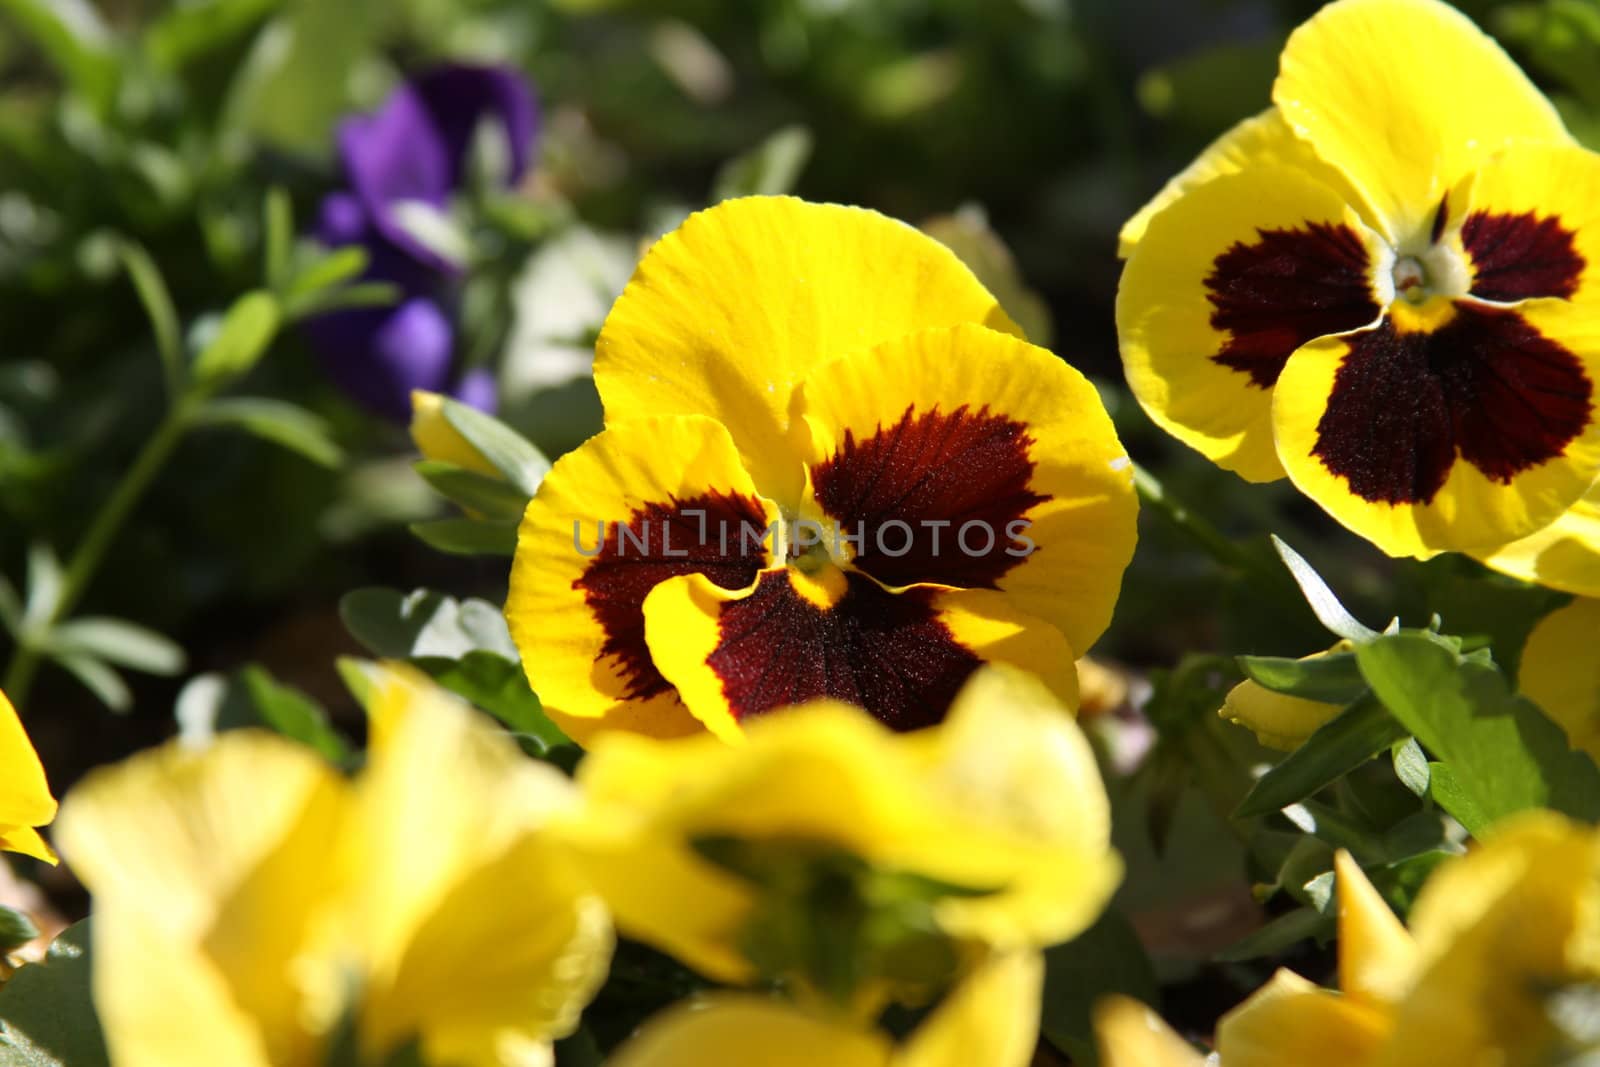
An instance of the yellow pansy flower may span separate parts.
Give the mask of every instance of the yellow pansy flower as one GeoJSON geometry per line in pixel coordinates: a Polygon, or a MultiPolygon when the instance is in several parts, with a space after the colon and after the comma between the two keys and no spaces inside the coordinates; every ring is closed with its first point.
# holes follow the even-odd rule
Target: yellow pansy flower
{"type": "Polygon", "coordinates": [[[1103,997],[1094,1005],[1093,1022],[1101,1067],[1203,1067],[1204,1058],[1170,1029],[1152,1009],[1143,1003],[1121,995],[1103,997]]]}
{"type": "Polygon", "coordinates": [[[1219,464],[1257,482],[1287,477],[1332,516],[1391,555],[1427,557],[1445,549],[1491,553],[1552,523],[1590,488],[1600,463],[1594,388],[1600,350],[1600,157],[1575,145],[1552,107],[1493,41],[1441,0],[1336,0],[1294,32],[1282,53],[1271,109],[1228,132],[1130,222],[1122,235],[1128,259],[1116,306],[1127,379],[1154,421],[1219,464]]]}
{"type": "Polygon", "coordinates": [[[412,417],[409,428],[413,442],[425,459],[450,463],[465,469],[496,477],[501,475],[489,460],[451,425],[444,413],[443,406],[445,399],[441,394],[419,389],[411,391],[412,417]]]}
{"type": "Polygon", "coordinates": [[[1414,1067],[1431,1064],[1489,1065],[1558,1063],[1582,1047],[1559,1026],[1561,996],[1571,991],[1591,998],[1600,975],[1600,833],[1549,812],[1529,812],[1504,821],[1474,851],[1440,865],[1420,893],[1410,914],[1410,931],[1404,928],[1346,853],[1338,857],[1340,993],[1322,989],[1285,970],[1220,1022],[1217,1048],[1226,1067],[1414,1067]]]}
{"type": "Polygon", "coordinates": [[[667,740],[616,732],[602,737],[577,771],[587,804],[571,832],[588,874],[616,915],[619,928],[721,981],[749,982],[765,968],[750,957],[772,914],[775,883],[799,884],[825,863],[861,865],[874,885],[903,880],[924,887],[935,932],[949,942],[1015,948],[1055,943],[1077,935],[1099,914],[1121,876],[1121,863],[1109,845],[1109,806],[1090,746],[1072,717],[1037,680],[1013,668],[986,667],[967,682],[941,726],[897,735],[858,708],[823,700],[752,721],[744,745],[727,746],[711,735],[667,740]],[[754,862],[765,862],[782,873],[764,882],[754,862]]]}
{"type": "Polygon", "coordinates": [[[1521,658],[1518,675],[1520,689],[1564,729],[1573,747],[1586,751],[1600,763],[1600,656],[1596,656],[1596,637],[1600,632],[1600,600],[1580,598],[1542,618],[1530,633],[1521,658]]]}
{"type": "Polygon", "coordinates": [[[1528,582],[1586,597],[1600,597],[1600,486],[1596,486],[1548,526],[1522,539],[1494,550],[1473,553],[1481,562],[1498,571],[1528,582]]]}
{"type": "Polygon", "coordinates": [[[572,789],[558,771],[525,758],[507,735],[416,675],[393,668],[376,676],[368,765],[348,782],[307,749],[264,731],[227,732],[199,751],[174,743],[92,774],[65,801],[58,828],[62,850],[93,895],[94,998],[117,1067],[310,1067],[323,1063],[341,1023],[351,1023],[361,1054],[374,1063],[416,1040],[427,1061],[469,1067],[549,1065],[552,1039],[569,1032],[606,971],[611,945],[609,919],[542,827],[552,814],[573,803],[572,789]]]}
{"type": "Polygon", "coordinates": [[[767,1067],[920,1067],[1024,1067],[1032,1062],[1037,1039],[1044,967],[1037,952],[1019,952],[992,957],[956,986],[904,1043],[898,1045],[885,1033],[825,1016],[810,1014],[772,998],[749,994],[714,994],[676,1006],[651,1020],[609,1061],[610,1067],[705,1067],[709,1065],[761,1065],[767,1067]]]}
{"type": "Polygon", "coordinates": [[[614,728],[668,737],[706,730],[733,740],[749,717],[819,696],[847,700],[901,730],[937,722],[961,684],[982,661],[1015,662],[1039,673],[1067,700],[1074,694],[1073,660],[1105,629],[1133,546],[1136,508],[1129,463],[1092,385],[1058,358],[1023,341],[999,305],[949,249],[911,227],[866,210],[769,196],[730,200],[695,215],[652,247],[607,318],[596,346],[595,372],[607,428],[553,466],[520,526],[506,615],[529,676],[551,716],[578,742],[614,728]]]}
{"type": "Polygon", "coordinates": [[[0,850],[17,852],[55,863],[55,854],[36,830],[55,818],[57,804],[51,794],[42,765],[27,736],[15,710],[4,693],[0,691],[0,850]]]}
{"type": "MultiPolygon", "coordinates": [[[[1343,709],[1342,705],[1313,700],[1271,690],[1248,678],[1231,689],[1218,713],[1222,718],[1251,730],[1263,746],[1281,751],[1291,751],[1299,747],[1320,727],[1337,716],[1343,709]]],[[[1341,641],[1330,648],[1301,659],[1310,660],[1349,650],[1351,642],[1341,641]]]]}

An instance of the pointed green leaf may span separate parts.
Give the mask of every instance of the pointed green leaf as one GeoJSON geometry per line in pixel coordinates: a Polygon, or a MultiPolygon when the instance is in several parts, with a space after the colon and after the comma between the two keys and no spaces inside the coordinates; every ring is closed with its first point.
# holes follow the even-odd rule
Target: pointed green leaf
{"type": "Polygon", "coordinates": [[[197,381],[213,386],[238,377],[249,371],[266,351],[277,331],[280,323],[280,311],[277,302],[271,294],[259,290],[240,297],[227,312],[215,335],[197,358],[194,369],[197,381]]]}
{"type": "Polygon", "coordinates": [[[80,617],[56,625],[50,633],[49,644],[52,649],[69,654],[81,653],[124,667],[150,674],[171,676],[182,672],[186,658],[183,648],[166,636],[126,620],[107,617],[80,617]]]}
{"type": "Polygon", "coordinates": [[[447,554],[468,556],[489,555],[510,557],[515,553],[518,522],[514,520],[483,520],[468,518],[450,518],[413,523],[409,527],[412,533],[429,546],[447,554]]]}
{"type": "Polygon", "coordinates": [[[114,249],[133,285],[151,325],[170,398],[176,397],[181,390],[184,379],[184,354],[180,322],[168,289],[157,265],[142,245],[132,241],[119,239],[113,242],[114,249]]]}
{"type": "Polygon", "coordinates": [[[462,468],[448,462],[424,460],[415,464],[415,469],[439,493],[460,506],[485,518],[520,520],[530,498],[519,488],[499,478],[462,468]]]}
{"type": "Polygon", "coordinates": [[[531,497],[550,468],[550,463],[536,447],[513,429],[494,417],[446,397],[441,409],[446,421],[514,485],[531,497]]]}
{"type": "Polygon", "coordinates": [[[1293,577],[1319,621],[1334,634],[1360,644],[1379,635],[1367,627],[1349,613],[1323,579],[1307,561],[1274,534],[1272,543],[1293,577]]]}
{"type": "Polygon", "coordinates": [[[69,927],[54,940],[43,963],[23,965],[0,989],[0,1067],[107,1067],[108,1055],[91,994],[91,954],[90,919],[69,927]]]}
{"type": "Polygon", "coordinates": [[[1405,737],[1406,731],[1377,699],[1368,696],[1357,701],[1317,730],[1298,748],[1259,779],[1235,812],[1235,817],[1244,818],[1269,814],[1309,797],[1405,737]]]}
{"type": "Polygon", "coordinates": [[[1365,693],[1368,687],[1352,652],[1339,652],[1303,659],[1243,655],[1236,658],[1245,675],[1268,689],[1315,701],[1342,705],[1350,703],[1365,693]]]}
{"type": "Polygon", "coordinates": [[[327,422],[318,415],[294,404],[274,399],[251,397],[228,397],[210,401],[198,410],[194,418],[197,426],[232,426],[292,451],[324,467],[337,468],[343,460],[343,452],[331,436],[327,422]]]}

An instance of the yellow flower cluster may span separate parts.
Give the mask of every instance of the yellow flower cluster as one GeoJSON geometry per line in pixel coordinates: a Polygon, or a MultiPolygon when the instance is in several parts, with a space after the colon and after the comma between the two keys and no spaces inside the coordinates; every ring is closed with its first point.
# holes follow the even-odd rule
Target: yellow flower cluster
{"type": "MultiPolygon", "coordinates": [[[[1217,1049],[1224,1067],[1397,1067],[1426,1064],[1511,1065],[1578,1063],[1593,1047],[1600,968],[1600,832],[1547,812],[1532,812],[1507,820],[1468,854],[1447,862],[1434,872],[1411,909],[1409,930],[1399,921],[1348,854],[1338,856],[1339,992],[1330,992],[1285,969],[1218,1025],[1217,1049]]],[[[1114,1000],[1099,1005],[1097,1024],[1105,1067],[1199,1067],[1203,1059],[1141,1006],[1114,1000]]]]}
{"type": "Polygon", "coordinates": [[[726,1063],[959,1064],[1026,1065],[1036,1042],[1043,946],[1075,935],[1097,917],[1121,875],[1109,843],[1109,806],[1089,747],[1072,716],[1033,678],[1005,667],[980,670],[957,697],[946,724],[914,734],[895,734],[859,708],[825,701],[761,717],[738,747],[705,735],[676,741],[618,734],[601,739],[572,780],[521,753],[505,731],[406,667],[372,669],[367,763],[348,779],[303,746],[257,730],[226,732],[198,750],[176,742],[95,773],[68,796],[55,829],[59,846],[93,894],[94,997],[117,1067],[293,1067],[326,1063],[347,1047],[366,1064],[415,1048],[426,1063],[473,1066],[550,1064],[553,1040],[571,1032],[608,970],[613,924],[727,985],[777,979],[791,1000],[731,990],[665,1013],[620,1054],[622,1064],[726,1063]],[[873,1024],[890,999],[921,1004],[943,995],[938,1007],[909,1041],[898,1045],[873,1024]]]}

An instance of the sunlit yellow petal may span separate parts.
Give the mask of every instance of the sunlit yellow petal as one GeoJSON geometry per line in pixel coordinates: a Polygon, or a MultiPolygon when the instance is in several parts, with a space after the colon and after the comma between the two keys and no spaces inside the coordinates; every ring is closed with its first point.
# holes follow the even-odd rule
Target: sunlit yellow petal
{"type": "Polygon", "coordinates": [[[1230,689],[1218,713],[1222,718],[1251,730],[1263,746],[1283,751],[1291,751],[1299,747],[1320,727],[1337,716],[1342,709],[1340,705],[1316,701],[1270,690],[1249,678],[1230,689]]]}
{"type": "Polygon", "coordinates": [[[1516,380],[1504,379],[1497,363],[1465,361],[1485,376],[1482,388],[1463,394],[1418,359],[1420,350],[1402,346],[1432,344],[1442,331],[1404,332],[1386,323],[1377,330],[1308,343],[1289,361],[1273,394],[1273,420],[1279,457],[1298,488],[1340,522],[1391,555],[1425,558],[1444,550],[1488,549],[1514,541],[1555,520],[1587,491],[1600,464],[1600,422],[1594,414],[1593,383],[1600,380],[1600,319],[1584,308],[1555,298],[1525,301],[1513,313],[1462,307],[1445,315],[1446,323],[1460,322],[1443,357],[1459,360],[1511,339],[1527,346],[1496,357],[1520,364],[1516,380]],[[1559,405],[1555,410],[1575,420],[1575,434],[1552,458],[1538,459],[1551,412],[1527,410],[1532,399],[1559,405]],[[1583,395],[1544,391],[1542,358],[1562,361],[1560,383],[1572,377],[1583,395]],[[1525,454],[1531,457],[1505,479],[1493,465],[1487,474],[1477,463],[1525,454]]]}
{"type": "Polygon", "coordinates": [[[1036,952],[1017,952],[989,958],[952,990],[891,1060],[895,1067],[968,1067],[979,1063],[989,1067],[1025,1067],[1032,1062],[1038,1039],[1040,1008],[1044,974],[1043,958],[1036,952]]]}
{"type": "Polygon", "coordinates": [[[0,832],[42,826],[50,822],[56,812],[56,803],[50,792],[43,767],[28,738],[17,714],[4,693],[0,691],[0,832]]]}
{"type": "Polygon", "coordinates": [[[1398,1001],[1409,987],[1414,977],[1417,953],[1416,945],[1399,919],[1368,880],[1359,864],[1344,850],[1336,854],[1335,869],[1337,874],[1340,987],[1346,995],[1369,1003],[1386,1004],[1398,1001]]]}
{"type": "Polygon", "coordinates": [[[1600,631],[1600,599],[1578,599],[1543,618],[1532,630],[1522,653],[1518,676],[1520,688],[1566,731],[1571,744],[1600,760],[1600,656],[1596,656],[1596,638],[1600,631]]]}
{"type": "Polygon", "coordinates": [[[1283,470],[1273,449],[1271,401],[1282,367],[1299,346],[1320,336],[1373,323],[1393,292],[1383,267],[1389,253],[1337,190],[1294,167],[1266,164],[1214,179],[1183,196],[1153,218],[1124,270],[1117,297],[1117,326],[1126,373],[1135,397],[1158,425],[1220,465],[1256,482],[1282,477],[1283,470]]]}
{"type": "Polygon", "coordinates": [[[1587,494],[1549,525],[1509,545],[1473,554],[1489,567],[1519,579],[1587,597],[1600,597],[1600,488],[1592,487],[1587,494]]]}
{"type": "Polygon", "coordinates": [[[29,856],[54,864],[58,861],[57,855],[36,829],[29,827],[0,829],[0,851],[10,851],[29,856]]]}
{"type": "Polygon", "coordinates": [[[669,737],[701,729],[655,666],[645,640],[644,601],[655,585],[681,573],[708,573],[720,586],[745,587],[770,560],[773,542],[762,534],[779,517],[774,505],[758,495],[726,429],[704,415],[637,419],[609,428],[557,462],[541,484],[522,521],[506,607],[507,620],[532,685],[550,716],[581,744],[602,730],[623,729],[669,737]]]}
{"type": "Polygon", "coordinates": [[[610,1061],[608,1067],[708,1067],[712,1065],[778,1067],[889,1067],[892,1052],[888,1040],[878,1034],[808,1015],[775,999],[743,994],[717,994],[685,1002],[651,1019],[610,1061]]]}
{"type": "Polygon", "coordinates": [[[1304,140],[1293,131],[1275,106],[1238,123],[1216,139],[1187,167],[1176,175],[1124,225],[1119,235],[1119,257],[1127,258],[1141,239],[1152,218],[1189,191],[1217,177],[1262,166],[1284,166],[1304,172],[1323,184],[1347,194],[1347,199],[1353,206],[1361,200],[1339,171],[1324,163],[1304,140]]]}
{"type": "Polygon", "coordinates": [[[811,204],[784,196],[730,200],[696,214],[650,249],[605,322],[596,347],[595,376],[609,423],[651,415],[709,415],[726,424],[761,490],[788,506],[797,504],[804,477],[789,440],[791,391],[814,367],[921,328],[969,322],[1017,333],[995,300],[949,249],[909,226],[863,209],[811,204]]]}
{"type": "Polygon", "coordinates": [[[498,477],[497,469],[449,423],[443,412],[444,396],[424,390],[413,390],[410,433],[414,443],[425,459],[450,463],[462,468],[498,477]]]}
{"type": "Polygon", "coordinates": [[[802,387],[799,406],[813,432],[808,463],[818,511],[862,540],[852,550],[853,565],[892,587],[929,581],[963,588],[999,588],[1020,610],[1054,624],[1078,652],[1086,651],[1108,624],[1123,572],[1134,550],[1136,510],[1131,465],[1096,392],[1082,375],[1052,354],[1003,333],[968,325],[919,332],[885,343],[867,354],[819,366],[802,387]],[[896,538],[893,522],[912,532],[908,540],[896,538]]]}
{"type": "Polygon", "coordinates": [[[1283,52],[1272,98],[1292,128],[1308,140],[1323,159],[1342,170],[1373,204],[1377,224],[1399,245],[1426,238],[1439,202],[1454,184],[1505,145],[1521,141],[1565,143],[1570,139],[1553,107],[1496,44],[1459,11],[1440,0],[1336,0],[1295,31],[1283,52]]]}
{"type": "Polygon", "coordinates": [[[1216,1037],[1218,1052],[1227,1067],[1348,1067],[1368,1064],[1387,1036],[1390,1022],[1383,1011],[1350,997],[1319,988],[1289,970],[1279,970],[1266,985],[1219,1021],[1216,1037]]]}
{"type": "Polygon", "coordinates": [[[1113,994],[1097,1001],[1094,1011],[1094,1026],[1101,1067],[1203,1067],[1203,1057],[1167,1027],[1153,1009],[1137,1000],[1113,994]]]}

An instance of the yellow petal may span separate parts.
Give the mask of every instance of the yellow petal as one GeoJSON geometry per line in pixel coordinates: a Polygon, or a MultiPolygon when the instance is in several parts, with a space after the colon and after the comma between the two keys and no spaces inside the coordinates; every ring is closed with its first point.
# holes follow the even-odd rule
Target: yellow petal
{"type": "Polygon", "coordinates": [[[851,556],[854,566],[893,588],[925,581],[963,588],[997,588],[1019,609],[1050,622],[1080,651],[1087,650],[1106,628],[1134,544],[1137,506],[1130,463],[1094,388],[1075,370],[1044,349],[982,327],[965,325],[907,335],[859,356],[822,365],[805,380],[798,405],[812,431],[808,465],[817,509],[846,533],[862,535],[851,556]]]}
{"type": "Polygon", "coordinates": [[[419,1034],[425,1050],[445,1061],[476,1067],[497,1065],[506,1043],[531,1045],[567,1034],[608,968],[611,930],[602,909],[541,829],[552,815],[572,808],[577,799],[569,782],[555,768],[526,758],[503,730],[418,675],[390,667],[381,672],[369,710],[374,722],[368,765],[358,784],[350,922],[367,981],[361,1025],[364,1047],[383,1054],[419,1034]]]}
{"type": "Polygon", "coordinates": [[[311,958],[327,900],[343,868],[338,843],[345,802],[344,784],[312,751],[274,735],[241,730],[224,734],[201,752],[171,744],[93,773],[68,796],[57,824],[58,843],[96,900],[94,990],[115,1060],[148,1063],[308,1063],[339,1007],[319,1002],[304,980],[320,962],[311,958]]]}
{"type": "Polygon", "coordinates": [[[1416,945],[1397,916],[1367,879],[1360,865],[1342,849],[1335,857],[1335,869],[1337,874],[1340,987],[1346,995],[1372,1004],[1391,1004],[1402,998],[1414,976],[1417,954],[1416,945]]]}
{"type": "Polygon", "coordinates": [[[596,347],[595,376],[609,423],[651,415],[708,415],[726,424],[758,486],[789,508],[797,504],[804,478],[789,440],[791,392],[813,367],[922,328],[969,322],[1018,333],[997,303],[949,249],[909,226],[862,209],[812,204],[784,196],[729,200],[694,215],[650,249],[605,322],[596,347]]]}
{"type": "Polygon", "coordinates": [[[36,829],[30,827],[0,828],[0,851],[10,851],[40,859],[53,865],[59,861],[57,855],[36,829]]]}
{"type": "Polygon", "coordinates": [[[1135,396],[1156,424],[1217,463],[1252,481],[1270,481],[1284,474],[1272,444],[1271,401],[1281,370],[1296,348],[1314,338],[1371,324],[1392,295],[1392,284],[1378,268],[1388,257],[1380,240],[1336,189],[1293,167],[1265,163],[1200,185],[1154,217],[1125,267],[1117,296],[1117,326],[1126,373],[1135,396]]]}
{"type": "Polygon", "coordinates": [[[753,995],[723,993],[687,1001],[652,1018],[608,1063],[609,1067],[708,1067],[712,1065],[759,1065],[767,1067],[890,1067],[890,1043],[878,1034],[808,1015],[778,1000],[753,995]]]}
{"type": "Polygon", "coordinates": [[[1361,203],[1360,197],[1337,170],[1322,162],[1307,142],[1298,136],[1275,106],[1238,123],[1216,139],[1186,168],[1174,177],[1135,215],[1124,224],[1119,236],[1119,257],[1127,259],[1139,242],[1153,217],[1196,187],[1223,175],[1265,166],[1284,166],[1301,171],[1325,185],[1345,193],[1347,202],[1354,206],[1361,203]]]}
{"type": "Polygon", "coordinates": [[[1342,709],[1340,705],[1311,700],[1269,690],[1252,680],[1247,679],[1235,686],[1227,695],[1218,713],[1222,718],[1251,730],[1263,746],[1282,751],[1291,751],[1299,747],[1320,727],[1337,716],[1342,709]]]}
{"type": "Polygon", "coordinates": [[[1436,323],[1419,330],[1387,320],[1374,330],[1312,342],[1299,350],[1284,369],[1272,402],[1278,454],[1295,485],[1336,519],[1392,556],[1430,557],[1440,551],[1484,549],[1512,542],[1555,520],[1588,489],[1600,464],[1600,421],[1595,418],[1592,383],[1600,380],[1600,319],[1582,307],[1557,299],[1538,299],[1504,310],[1468,302],[1446,307],[1436,323]]]}
{"type": "Polygon", "coordinates": [[[775,506],[758,495],[726,429],[703,415],[637,419],[611,427],[560,459],[545,478],[521,522],[506,608],[507,620],[532,685],[550,716],[580,744],[602,730],[623,729],[669,737],[701,729],[655,666],[645,639],[644,601],[655,585],[679,574],[704,573],[731,589],[748,586],[770,559],[774,541],[762,535],[779,516],[775,506]]]}
{"type": "Polygon", "coordinates": [[[1595,655],[1596,634],[1600,632],[1600,600],[1578,599],[1543,618],[1532,630],[1522,653],[1518,677],[1521,690],[1566,730],[1570,743],[1600,760],[1600,658],[1595,655]]]}
{"type": "Polygon", "coordinates": [[[1101,998],[1094,1007],[1094,1027],[1101,1067],[1203,1067],[1204,1059],[1195,1049],[1173,1032],[1149,1006],[1127,997],[1114,995],[1101,998]]]}
{"type": "Polygon", "coordinates": [[[413,412],[409,430],[414,443],[425,459],[450,463],[462,468],[497,477],[499,473],[490,461],[463,437],[447,419],[443,409],[445,396],[424,390],[413,390],[411,395],[413,412]]]}
{"type": "Polygon", "coordinates": [[[1587,494],[1549,525],[1506,546],[1477,551],[1472,554],[1491,569],[1526,581],[1586,597],[1600,597],[1600,487],[1591,487],[1587,494]]]}
{"type": "Polygon", "coordinates": [[[1280,969],[1268,983],[1219,1021],[1216,1038],[1221,1061],[1231,1067],[1352,1067],[1367,1064],[1385,1040],[1390,1023],[1384,1012],[1353,999],[1318,987],[1290,971],[1280,969]]]}
{"type": "Polygon", "coordinates": [[[1534,811],[1503,820],[1471,853],[1438,867],[1418,896],[1411,913],[1411,927],[1425,965],[1407,999],[1397,1008],[1393,1039],[1377,1063],[1383,1067],[1420,1063],[1534,1063],[1547,1053],[1555,1036],[1542,997],[1565,982],[1594,982],[1600,974],[1594,887],[1600,877],[1600,835],[1551,812],[1534,811]]]}
{"type": "Polygon", "coordinates": [[[893,1057],[893,1067],[967,1067],[981,1063],[985,1067],[1025,1067],[1032,1062],[1038,1039],[1040,1007],[1044,975],[1043,957],[1036,952],[1018,952],[991,957],[957,985],[893,1057]]]}
{"type": "Polygon", "coordinates": [[[0,691],[0,828],[22,828],[42,826],[50,822],[56,812],[56,802],[51,795],[44,771],[15,710],[4,693],[0,691]]]}
{"type": "Polygon", "coordinates": [[[1295,31],[1284,50],[1272,97],[1291,127],[1363,192],[1377,213],[1376,222],[1398,246],[1426,238],[1440,200],[1460,180],[1503,146],[1522,141],[1567,143],[1570,139],[1554,109],[1495,42],[1478,30],[1467,17],[1440,0],[1337,0],[1295,31]]]}

